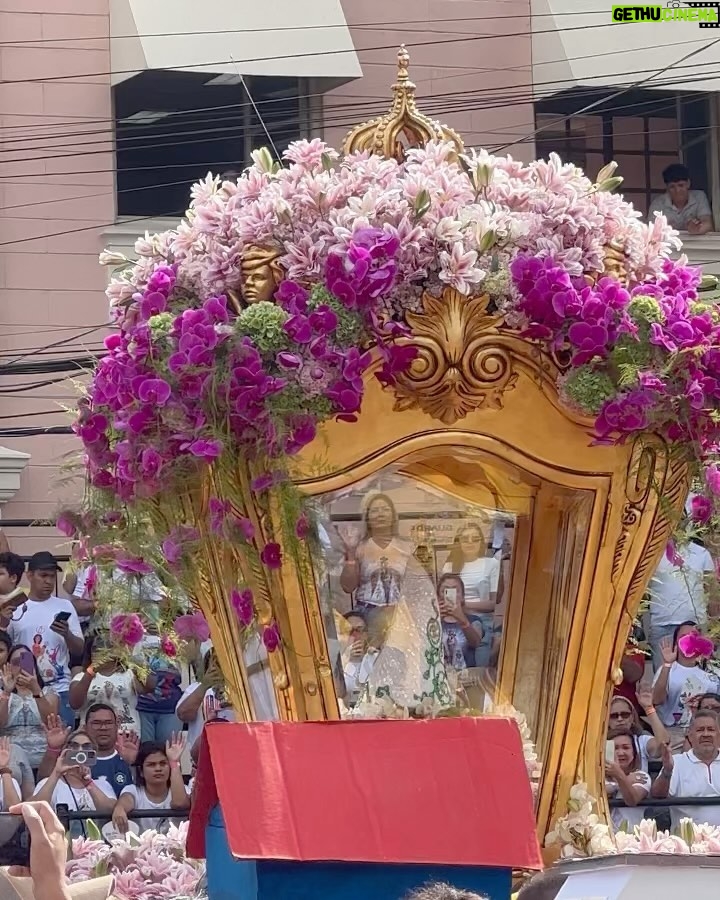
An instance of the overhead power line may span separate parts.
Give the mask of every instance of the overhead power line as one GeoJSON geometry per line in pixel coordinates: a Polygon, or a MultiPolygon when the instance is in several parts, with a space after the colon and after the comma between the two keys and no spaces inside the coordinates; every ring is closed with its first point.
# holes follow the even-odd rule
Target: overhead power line
{"type": "MultiPolygon", "coordinates": [[[[33,47],[37,45],[86,42],[99,42],[106,46],[107,41],[187,37],[218,35],[276,33],[327,30],[349,30],[356,29],[385,31],[396,26],[401,27],[404,33],[427,33],[427,27],[415,29],[410,28],[412,23],[392,21],[390,22],[317,24],[313,25],[275,26],[256,28],[226,29],[191,31],[141,33],[121,35],[112,34],[100,36],[77,35],[73,37],[24,39],[19,41],[0,41],[0,47],[33,47]]],[[[452,18],[432,19],[433,32],[457,34],[467,34],[467,30],[458,32],[450,32],[438,27],[438,23],[448,24],[474,22],[482,22],[523,18],[522,14],[452,18]]],[[[566,16],[585,16],[607,14],[607,9],[593,11],[581,10],[564,12],[532,13],[532,19],[547,18],[557,19],[566,16]]],[[[85,49],[73,47],[72,49],[85,49]]]]}
{"type": "MultiPolygon", "coordinates": [[[[591,25],[579,25],[556,28],[518,32],[496,33],[484,35],[469,35],[462,37],[455,36],[435,41],[427,41],[405,42],[409,51],[414,48],[466,43],[474,41],[495,40],[516,37],[523,37],[579,31],[595,30],[601,28],[615,27],[610,22],[591,25]]],[[[193,69],[211,69],[218,66],[241,65],[247,63],[283,61],[295,59],[335,56],[355,52],[354,49],[345,48],[335,50],[313,51],[275,56],[219,60],[193,65],[193,69]]],[[[57,81],[67,82],[80,79],[108,77],[119,75],[136,75],[137,69],[78,73],[70,75],[47,76],[27,79],[9,79],[2,83],[6,84],[49,83],[57,81]]],[[[361,48],[362,53],[397,50],[397,43],[373,47],[361,48]]],[[[163,67],[163,71],[188,70],[188,63],[163,67]]]]}

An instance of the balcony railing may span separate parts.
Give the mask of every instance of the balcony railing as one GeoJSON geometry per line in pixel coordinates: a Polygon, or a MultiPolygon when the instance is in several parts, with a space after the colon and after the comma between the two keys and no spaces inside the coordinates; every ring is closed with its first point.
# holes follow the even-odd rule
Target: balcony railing
{"type": "Polygon", "coordinates": [[[720,276],[720,232],[711,232],[704,235],[694,235],[684,234],[680,236],[683,242],[682,251],[688,258],[690,264],[700,266],[705,273],[720,276]]]}

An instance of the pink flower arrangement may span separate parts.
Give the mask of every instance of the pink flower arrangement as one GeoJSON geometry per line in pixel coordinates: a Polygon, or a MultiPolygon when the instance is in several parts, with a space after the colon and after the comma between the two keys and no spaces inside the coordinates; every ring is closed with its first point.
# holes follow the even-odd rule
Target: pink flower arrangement
{"type": "Polygon", "coordinates": [[[145,629],[140,616],[134,613],[120,613],[113,616],[111,620],[109,629],[111,638],[119,643],[131,648],[137,646],[142,640],[145,634],[145,629]]]}
{"type": "Polygon", "coordinates": [[[166,836],[150,830],[129,838],[127,842],[117,841],[110,845],[100,840],[74,839],[72,845],[72,858],[66,865],[66,876],[70,884],[81,883],[104,874],[112,874],[115,879],[114,896],[121,900],[173,900],[180,897],[187,898],[201,897],[200,883],[204,873],[204,864],[185,857],[185,847],[188,825],[185,821],[179,827],[171,826],[166,836]]]}
{"type": "MultiPolygon", "coordinates": [[[[455,160],[451,144],[435,143],[409,152],[404,163],[359,153],[343,160],[320,140],[294,142],[286,153],[287,167],[269,167],[262,153],[235,185],[209,177],[194,187],[189,213],[176,229],[137,241],[137,259],[107,289],[118,331],[106,338],[107,354],[98,364],[74,425],[85,454],[91,501],[101,512],[88,526],[90,554],[98,544],[109,548],[102,562],[139,578],[155,570],[193,596],[193,562],[207,553],[239,552],[246,564],[222,585],[243,627],[254,627],[254,604],[233,584],[251,571],[277,572],[311,533],[312,525],[287,476],[289,460],[315,439],[319,425],[331,418],[354,423],[362,404],[366,375],[372,364],[380,381],[387,386],[414,361],[415,347],[396,339],[407,335],[406,313],[419,310],[423,292],[437,295],[447,285],[467,296],[484,292],[512,328],[569,358],[560,393],[572,407],[594,417],[597,442],[625,441],[648,432],[661,432],[678,447],[688,446],[704,473],[703,496],[720,498],[720,427],[713,414],[720,400],[720,319],[699,299],[697,273],[667,258],[680,244],[662,216],[645,225],[631,205],[556,156],[526,165],[480,151],[455,160]],[[239,307],[244,252],[259,247],[275,250],[282,279],[272,300],[239,307]],[[271,490],[286,503],[282,534],[272,534],[248,497],[223,486],[225,477],[239,465],[253,495],[271,490]],[[590,287],[582,276],[602,271],[608,244],[624,248],[629,285],[604,277],[590,287]],[[193,492],[209,474],[213,489],[192,524],[173,505],[177,497],[193,492]]],[[[275,623],[260,633],[267,647],[281,644],[275,623]]]]}

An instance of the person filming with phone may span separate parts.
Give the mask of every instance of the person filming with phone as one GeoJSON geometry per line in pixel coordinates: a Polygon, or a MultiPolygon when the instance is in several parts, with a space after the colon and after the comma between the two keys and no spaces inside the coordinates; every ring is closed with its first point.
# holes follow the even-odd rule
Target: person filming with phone
{"type": "MultiPolygon", "coordinates": [[[[69,736],[64,747],[58,755],[54,769],[49,777],[38,782],[33,799],[46,801],[53,806],[66,805],[70,810],[81,811],[92,811],[112,813],[116,800],[115,791],[104,777],[93,778],[92,770],[97,758],[97,749],[86,731],[78,730],[69,736]]],[[[76,834],[83,834],[84,824],[75,822],[71,830],[76,834]]]]}
{"type": "Polygon", "coordinates": [[[58,572],[62,571],[53,555],[46,550],[33,555],[28,564],[28,580],[30,587],[27,601],[16,609],[7,630],[15,645],[28,646],[37,662],[39,672],[46,686],[57,694],[59,702],[59,714],[68,726],[74,726],[76,713],[69,705],[68,696],[70,681],[70,655],[80,656],[84,648],[84,640],[78,616],[71,602],[58,597],[54,594],[58,572]]]}
{"type": "Polygon", "coordinates": [[[36,659],[28,647],[21,645],[11,647],[8,663],[2,668],[2,690],[0,694],[0,734],[8,736],[14,744],[19,745],[26,753],[33,769],[37,769],[41,764],[47,745],[44,727],[48,717],[58,713],[58,697],[54,692],[46,688],[38,668],[36,659]]]}
{"type": "Polygon", "coordinates": [[[481,645],[483,635],[481,623],[470,623],[465,608],[463,579],[458,575],[448,573],[440,577],[437,590],[438,604],[442,625],[442,642],[446,667],[459,671],[475,665],[474,650],[481,645]]]}

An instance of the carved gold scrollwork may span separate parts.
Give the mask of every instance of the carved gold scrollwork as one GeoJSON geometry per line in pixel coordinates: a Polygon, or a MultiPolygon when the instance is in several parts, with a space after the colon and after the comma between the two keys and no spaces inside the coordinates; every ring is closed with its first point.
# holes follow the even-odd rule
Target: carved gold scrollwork
{"type": "Polygon", "coordinates": [[[658,466],[662,467],[660,456],[665,454],[665,447],[655,439],[644,438],[636,440],[629,463],[625,488],[626,500],[623,506],[621,517],[622,530],[616,544],[613,561],[612,577],[614,582],[624,566],[627,548],[631,542],[631,533],[638,525],[649,495],[658,466]]]}
{"type": "Polygon", "coordinates": [[[468,298],[451,288],[447,288],[438,299],[426,293],[423,299],[424,314],[407,314],[406,319],[413,334],[403,341],[417,348],[417,356],[407,371],[397,378],[394,388],[396,396],[395,410],[418,408],[447,425],[451,425],[478,408],[501,409],[503,393],[514,387],[518,376],[513,370],[513,357],[498,341],[502,317],[487,313],[489,296],[468,298]]]}

